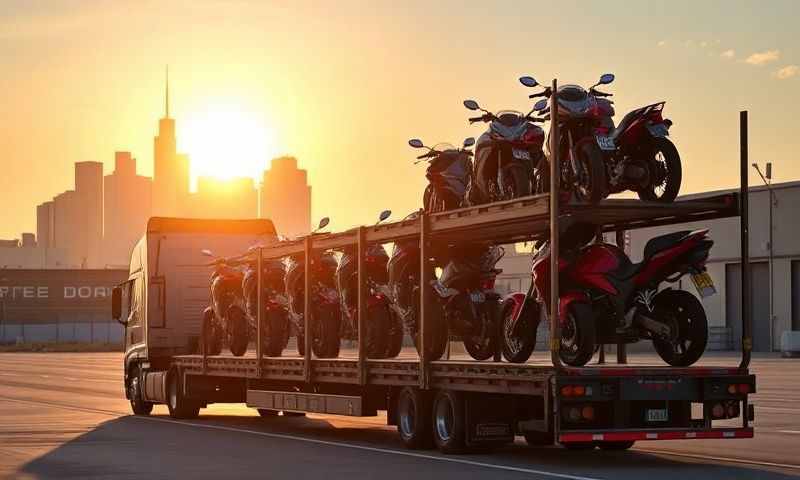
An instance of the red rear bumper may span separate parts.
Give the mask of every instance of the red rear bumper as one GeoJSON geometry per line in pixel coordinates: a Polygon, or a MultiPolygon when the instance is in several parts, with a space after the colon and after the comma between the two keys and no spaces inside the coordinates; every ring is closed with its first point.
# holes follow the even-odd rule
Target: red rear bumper
{"type": "Polygon", "coordinates": [[[753,428],[723,428],[706,430],[673,430],[661,431],[655,430],[604,432],[579,432],[561,433],[558,437],[559,443],[603,441],[609,442],[618,441],[664,440],[707,439],[742,438],[753,438],[754,434],[753,428]]]}

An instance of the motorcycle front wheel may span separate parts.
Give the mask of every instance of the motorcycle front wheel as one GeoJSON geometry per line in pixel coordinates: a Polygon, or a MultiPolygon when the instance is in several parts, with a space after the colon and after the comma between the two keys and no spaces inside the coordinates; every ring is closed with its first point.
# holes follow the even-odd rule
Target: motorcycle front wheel
{"type": "Polygon", "coordinates": [[[495,201],[509,200],[526,196],[531,195],[531,187],[530,176],[528,175],[524,166],[518,163],[514,163],[507,166],[503,170],[503,184],[499,187],[495,193],[495,201]]]}
{"type": "Polygon", "coordinates": [[[231,306],[227,313],[227,324],[229,336],[229,346],[231,353],[235,356],[241,356],[245,354],[248,346],[249,340],[247,320],[244,311],[237,306],[231,306]]]}
{"type": "Polygon", "coordinates": [[[566,320],[561,326],[561,335],[559,353],[561,361],[570,366],[578,367],[586,365],[591,359],[595,350],[595,319],[590,305],[583,303],[573,303],[568,308],[566,315],[566,320]]]}
{"type": "MultiPolygon", "coordinates": [[[[427,360],[432,361],[439,360],[444,354],[447,348],[449,341],[449,331],[445,321],[442,306],[437,300],[431,299],[426,307],[426,336],[425,341],[426,347],[426,356],[427,360]]],[[[415,323],[413,333],[414,341],[417,352],[420,356],[422,351],[421,339],[419,333],[421,313],[418,300],[414,307],[415,323]]]]}
{"type": "Polygon", "coordinates": [[[637,191],[640,200],[669,203],[674,201],[679,192],[682,180],[682,168],[680,156],[675,146],[668,138],[661,137],[654,139],[648,162],[651,181],[647,188],[637,191]]]}
{"type": "Polygon", "coordinates": [[[502,303],[501,312],[501,321],[503,325],[503,357],[508,361],[512,363],[524,363],[529,359],[535,347],[536,341],[536,327],[535,322],[531,322],[531,314],[519,319],[519,324],[516,329],[516,334],[511,331],[514,317],[514,308],[515,304],[511,299],[507,299],[502,303]]]}
{"type": "Polygon", "coordinates": [[[312,351],[317,358],[334,358],[338,357],[340,349],[341,313],[338,306],[330,305],[322,307],[315,307],[312,319],[312,326],[313,336],[311,341],[312,345],[312,351]]]}
{"type": "MultiPolygon", "coordinates": [[[[575,196],[577,200],[597,204],[604,198],[606,189],[606,178],[605,165],[602,153],[598,145],[591,138],[580,142],[575,148],[578,159],[578,167],[582,169],[582,172],[573,172],[576,178],[574,189],[575,196]]],[[[569,157],[565,157],[560,161],[568,161],[569,157]]]]}
{"type": "Polygon", "coordinates": [[[209,308],[204,311],[202,323],[201,342],[202,342],[201,347],[206,355],[220,355],[222,348],[222,335],[215,321],[213,309],[209,308]]]}
{"type": "MultiPolygon", "coordinates": [[[[497,349],[497,333],[496,322],[498,311],[500,307],[498,303],[488,300],[482,304],[477,306],[476,311],[478,317],[474,320],[475,324],[475,328],[473,332],[466,332],[463,336],[463,343],[466,350],[473,359],[480,361],[486,360],[492,357],[495,353],[497,349]]],[[[470,308],[465,305],[461,308],[470,308]]],[[[467,313],[462,310],[461,314],[467,313]]]]}
{"type": "Polygon", "coordinates": [[[265,321],[262,327],[262,355],[270,357],[280,357],[285,346],[288,340],[289,321],[287,312],[279,309],[270,309],[265,312],[265,321]]]}
{"type": "Polygon", "coordinates": [[[671,366],[682,367],[690,366],[698,360],[704,352],[707,344],[708,334],[708,327],[706,314],[701,303],[695,296],[688,292],[680,290],[665,290],[656,296],[653,303],[654,313],[658,319],[668,324],[674,333],[671,339],[653,338],[653,344],[660,357],[671,366]]]}

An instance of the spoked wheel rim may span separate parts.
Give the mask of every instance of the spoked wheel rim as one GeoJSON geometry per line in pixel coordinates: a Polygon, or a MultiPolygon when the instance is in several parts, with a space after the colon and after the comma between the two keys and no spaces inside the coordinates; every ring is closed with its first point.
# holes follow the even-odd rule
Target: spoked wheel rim
{"type": "Polygon", "coordinates": [[[667,180],[669,177],[669,168],[666,157],[663,151],[657,150],[653,156],[652,165],[651,178],[654,179],[652,186],[652,192],[656,198],[662,198],[666,192],[667,180]]]}
{"type": "Polygon", "coordinates": [[[439,402],[437,402],[435,418],[435,424],[437,435],[441,441],[446,442],[450,440],[454,436],[455,412],[450,400],[446,398],[442,398],[439,402]]]}
{"type": "Polygon", "coordinates": [[[561,326],[561,346],[563,350],[571,355],[577,353],[579,341],[578,336],[578,329],[576,324],[576,320],[573,314],[571,312],[567,314],[567,322],[561,326]]]}

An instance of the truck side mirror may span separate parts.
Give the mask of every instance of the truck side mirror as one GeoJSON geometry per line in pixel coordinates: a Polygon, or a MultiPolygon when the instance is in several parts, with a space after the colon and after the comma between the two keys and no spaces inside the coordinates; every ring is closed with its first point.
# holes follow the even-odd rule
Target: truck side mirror
{"type": "Polygon", "coordinates": [[[112,304],[111,308],[112,312],[112,318],[123,325],[127,324],[125,320],[121,319],[122,311],[122,288],[119,286],[115,286],[112,291],[112,304]]]}

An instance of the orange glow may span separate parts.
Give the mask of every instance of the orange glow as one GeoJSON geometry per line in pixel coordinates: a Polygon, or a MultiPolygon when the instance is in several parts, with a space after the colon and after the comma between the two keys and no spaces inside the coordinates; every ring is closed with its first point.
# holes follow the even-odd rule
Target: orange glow
{"type": "Polygon", "coordinates": [[[181,145],[180,149],[188,154],[191,160],[191,172],[193,184],[199,176],[208,176],[224,179],[247,176],[257,178],[268,164],[268,160],[279,154],[274,131],[263,114],[256,113],[255,109],[249,109],[242,102],[213,100],[203,104],[202,108],[182,116],[178,125],[178,138],[181,145]]]}

